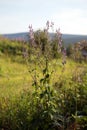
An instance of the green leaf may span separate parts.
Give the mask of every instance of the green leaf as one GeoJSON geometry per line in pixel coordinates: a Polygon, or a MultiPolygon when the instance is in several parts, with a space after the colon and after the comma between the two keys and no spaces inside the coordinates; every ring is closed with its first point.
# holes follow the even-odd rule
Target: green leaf
{"type": "Polygon", "coordinates": [[[47,69],[46,68],[43,70],[43,74],[46,74],[47,69]]]}
{"type": "Polygon", "coordinates": [[[45,80],[43,79],[44,78],[40,79],[40,83],[41,83],[45,80]]]}
{"type": "Polygon", "coordinates": [[[46,74],[46,78],[49,78],[49,74],[46,74]]]}

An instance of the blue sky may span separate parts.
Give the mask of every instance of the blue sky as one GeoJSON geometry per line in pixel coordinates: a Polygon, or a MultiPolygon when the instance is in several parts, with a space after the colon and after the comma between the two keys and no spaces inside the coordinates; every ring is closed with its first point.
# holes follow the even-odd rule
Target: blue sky
{"type": "Polygon", "coordinates": [[[7,33],[25,32],[29,30],[28,29],[29,24],[32,24],[34,29],[43,29],[47,20],[52,21],[54,22],[55,26],[54,28],[60,28],[62,33],[75,34],[86,34],[87,36],[87,0],[0,0],[0,34],[7,33]]]}

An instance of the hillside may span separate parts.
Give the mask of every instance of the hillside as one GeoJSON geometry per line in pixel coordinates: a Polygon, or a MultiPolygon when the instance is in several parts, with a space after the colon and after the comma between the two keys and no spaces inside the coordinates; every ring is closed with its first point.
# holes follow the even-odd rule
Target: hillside
{"type": "MultiPolygon", "coordinates": [[[[42,54],[35,48],[30,48],[28,44],[22,44],[25,42],[15,40],[11,40],[4,38],[1,37],[0,40],[0,130],[63,130],[66,126],[65,130],[75,130],[73,129],[86,130],[87,128],[87,63],[85,62],[77,62],[78,59],[75,60],[71,60],[73,59],[67,57],[66,62],[67,63],[61,62],[64,60],[60,58],[61,57],[55,58],[50,56],[46,57],[42,52],[42,54]],[[29,55],[29,56],[24,54],[26,54],[26,49],[29,51],[27,51],[29,55]]],[[[75,53],[77,59],[79,55],[76,50],[75,53]]]]}
{"type": "MultiPolygon", "coordinates": [[[[62,36],[63,42],[64,40],[65,45],[68,44],[75,43],[83,40],[87,40],[87,35],[79,35],[67,34],[63,34],[62,36]]],[[[21,39],[28,40],[29,39],[28,35],[29,36],[28,32],[23,32],[21,33],[6,34],[3,34],[4,37],[11,39],[21,39]]],[[[52,33],[50,33],[50,35],[52,38],[54,34],[52,33]]]]}

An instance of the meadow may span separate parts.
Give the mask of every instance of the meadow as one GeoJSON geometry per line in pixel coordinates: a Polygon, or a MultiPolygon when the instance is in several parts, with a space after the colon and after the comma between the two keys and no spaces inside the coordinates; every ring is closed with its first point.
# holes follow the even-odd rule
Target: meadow
{"type": "MultiPolygon", "coordinates": [[[[22,64],[17,62],[10,61],[12,60],[8,57],[3,56],[5,57],[3,58],[4,57],[0,57],[0,86],[3,86],[0,89],[1,95],[0,93],[0,97],[2,96],[6,96],[7,94],[11,95],[9,94],[16,94],[20,92],[21,90],[29,88],[30,87],[27,87],[32,85],[32,77],[30,73],[29,75],[28,69],[30,69],[26,64],[22,64]]],[[[54,65],[55,67],[54,71],[52,75],[53,75],[52,79],[51,79],[53,83],[57,82],[58,78],[62,73],[62,65],[60,60],[56,61],[58,60],[52,60],[54,61],[50,61],[53,63],[49,63],[51,67],[50,66],[51,71],[54,65]]],[[[68,59],[66,66],[66,70],[65,70],[64,74],[66,77],[70,77],[72,74],[75,68],[79,66],[79,67],[83,65],[80,65],[80,64],[68,59]],[[72,68],[74,69],[71,69],[72,68]]],[[[34,64],[30,65],[33,66],[33,65],[34,64]]],[[[79,70],[80,72],[82,71],[80,70],[79,70]]]]}
{"type": "MultiPolygon", "coordinates": [[[[0,130],[78,130],[76,129],[83,130],[87,130],[87,62],[83,60],[79,61],[77,56],[77,60],[69,57],[64,54],[66,58],[61,55],[61,51],[57,53],[57,44],[56,39],[53,43],[49,44],[44,44],[47,43],[47,38],[44,32],[39,32],[40,36],[39,39],[37,33],[35,34],[37,46],[30,46],[30,42],[21,41],[13,40],[9,40],[1,37],[0,40],[0,130]],[[40,39],[43,44],[40,45],[40,39]]],[[[77,52],[75,57],[76,59],[77,52]]]]}

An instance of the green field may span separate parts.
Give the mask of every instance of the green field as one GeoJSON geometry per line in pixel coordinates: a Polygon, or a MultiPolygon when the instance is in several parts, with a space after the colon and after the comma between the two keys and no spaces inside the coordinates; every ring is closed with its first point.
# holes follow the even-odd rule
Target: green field
{"type": "Polygon", "coordinates": [[[11,96],[17,94],[18,94],[24,89],[30,88],[31,90],[31,78],[28,72],[27,66],[26,65],[14,62],[11,61],[10,58],[0,58],[0,97],[6,97],[8,95],[9,97],[9,95],[11,96]]]}
{"type": "Polygon", "coordinates": [[[0,130],[57,130],[77,130],[75,129],[83,130],[87,128],[87,62],[85,61],[78,62],[67,56],[66,60],[66,64],[62,64],[62,57],[56,58],[51,57],[47,57],[47,58],[43,55],[38,56],[39,49],[35,49],[29,48],[29,51],[30,49],[32,55],[28,56],[27,59],[23,57],[22,50],[23,50],[22,45],[24,44],[16,41],[12,41],[4,39],[5,40],[1,39],[0,42],[0,130]]]}
{"type": "MultiPolygon", "coordinates": [[[[18,94],[20,94],[21,91],[25,89],[29,89],[31,92],[32,88],[32,81],[33,83],[32,74],[28,71],[34,68],[34,64],[32,64],[30,63],[29,65],[23,64],[16,62],[11,61],[11,58],[4,56],[2,57],[0,57],[0,97],[12,96],[18,94]]],[[[61,75],[63,76],[63,74],[65,78],[69,78],[74,72],[76,68],[77,70],[77,67],[80,74],[83,70],[84,68],[82,67],[87,65],[83,64],[80,64],[68,59],[66,64],[64,68],[63,67],[61,61],[62,60],[54,60],[50,62],[49,63],[49,67],[50,71],[55,71],[52,74],[51,79],[51,83],[55,83],[56,82],[60,79],[61,75]],[[64,71],[63,73],[63,69],[65,69],[64,71]]],[[[42,72],[41,73],[41,69],[39,69],[39,76],[40,76],[42,72]]],[[[38,69],[38,66],[37,67],[38,69]]]]}

